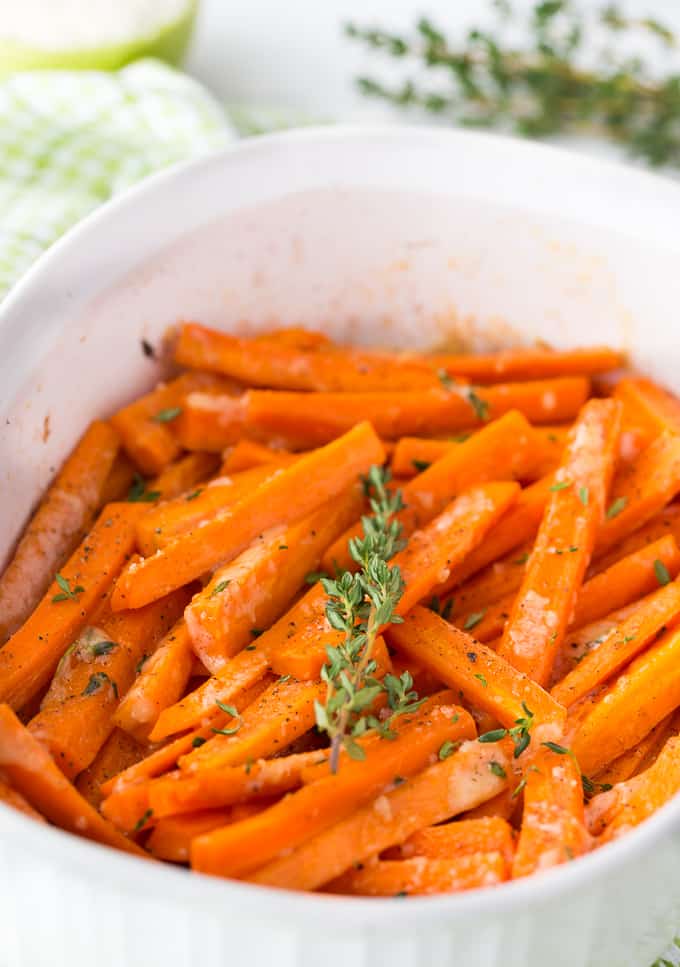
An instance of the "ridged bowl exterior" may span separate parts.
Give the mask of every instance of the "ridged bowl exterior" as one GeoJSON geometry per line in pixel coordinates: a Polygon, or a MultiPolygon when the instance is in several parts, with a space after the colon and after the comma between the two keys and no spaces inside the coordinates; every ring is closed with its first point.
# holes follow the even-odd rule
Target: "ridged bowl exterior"
{"type": "MultiPolygon", "coordinates": [[[[447,339],[480,346],[544,339],[558,345],[610,342],[630,349],[643,367],[668,383],[680,385],[677,310],[680,300],[680,188],[659,179],[547,149],[483,135],[407,129],[361,130],[332,129],[264,138],[156,177],[91,217],[45,255],[7,301],[0,315],[0,490],[0,553],[8,553],[31,507],[59,462],[93,414],[103,415],[157,378],[159,370],[139,349],[142,338],[159,345],[166,327],[188,317],[240,332],[279,323],[324,327],[335,337],[402,346],[429,346],[447,339]],[[44,440],[45,415],[50,415],[51,434],[44,440]]],[[[649,967],[680,925],[680,804],[673,802],[645,825],[617,843],[561,869],[492,890],[436,898],[368,900],[292,894],[211,879],[125,857],[25,819],[0,805],[0,967],[185,967],[191,963],[211,967],[454,967],[649,967]]]]}

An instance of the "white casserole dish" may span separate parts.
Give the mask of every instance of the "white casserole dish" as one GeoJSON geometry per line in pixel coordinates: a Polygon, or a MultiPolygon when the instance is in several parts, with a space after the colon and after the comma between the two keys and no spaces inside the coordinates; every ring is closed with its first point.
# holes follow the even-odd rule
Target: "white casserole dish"
{"type": "MultiPolygon", "coordinates": [[[[93,414],[104,415],[157,378],[156,365],[141,352],[140,339],[158,344],[166,327],[184,317],[239,330],[285,322],[328,328],[333,335],[379,344],[428,346],[452,334],[483,344],[543,339],[560,346],[607,342],[630,349],[643,368],[679,388],[680,190],[672,183],[627,169],[520,142],[477,134],[391,128],[354,130],[334,127],[259,139],[157,176],[89,218],[49,251],[14,291],[0,314],[0,554],[6,553],[52,473],[93,414]]],[[[435,898],[371,900],[289,894],[215,880],[126,857],[33,823],[0,805],[0,966],[5,967],[132,967],[201,965],[239,967],[426,967],[464,964],[475,967],[648,967],[680,926],[680,798],[631,835],[571,865],[494,890],[435,898]]]]}

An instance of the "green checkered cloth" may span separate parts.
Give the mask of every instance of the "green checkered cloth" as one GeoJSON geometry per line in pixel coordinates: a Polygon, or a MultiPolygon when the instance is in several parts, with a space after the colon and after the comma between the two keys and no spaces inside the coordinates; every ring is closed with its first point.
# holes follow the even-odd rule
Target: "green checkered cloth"
{"type": "Polygon", "coordinates": [[[215,150],[237,135],[221,107],[203,87],[185,75],[155,60],[138,61],[116,72],[37,71],[14,74],[0,83],[0,298],[45,248],[94,208],[147,175],[173,163],[215,150]]]}

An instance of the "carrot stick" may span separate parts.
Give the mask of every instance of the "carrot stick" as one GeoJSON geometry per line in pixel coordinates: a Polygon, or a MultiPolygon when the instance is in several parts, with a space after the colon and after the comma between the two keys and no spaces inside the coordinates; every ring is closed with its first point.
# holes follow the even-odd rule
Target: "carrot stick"
{"type": "Polygon", "coordinates": [[[62,655],[115,577],[134,546],[134,526],[144,510],[142,504],[109,504],[102,512],[92,529],[61,570],[60,578],[63,586],[54,581],[45,596],[23,626],[14,634],[0,651],[0,699],[18,709],[27,704],[48,683],[62,655]]]}
{"type": "Polygon", "coordinates": [[[226,475],[235,473],[273,462],[281,464],[281,461],[294,462],[295,454],[290,454],[284,450],[276,450],[248,439],[241,439],[225,453],[221,468],[221,474],[226,475]]]}
{"type": "Polygon", "coordinates": [[[421,829],[399,846],[382,855],[387,859],[407,859],[413,857],[425,857],[429,859],[450,859],[481,852],[500,852],[510,866],[515,850],[513,830],[507,821],[498,817],[486,817],[478,819],[466,819],[421,829]]]}
{"type": "Polygon", "coordinates": [[[51,484],[26,529],[6,570],[0,579],[0,646],[24,623],[47,590],[56,572],[81,539],[101,503],[104,490],[119,447],[118,435],[107,422],[95,421],[89,427],[51,484]]]}
{"type": "Polygon", "coordinates": [[[283,750],[295,739],[311,729],[315,723],[314,702],[324,697],[326,685],[315,683],[278,680],[265,690],[259,698],[228,730],[229,734],[215,734],[204,745],[179,758],[180,769],[187,774],[207,768],[212,769],[238,765],[260,758],[265,758],[283,750]]]}
{"type": "Polygon", "coordinates": [[[535,382],[500,384],[477,392],[465,386],[427,390],[361,393],[301,393],[252,390],[244,394],[243,409],[234,413],[227,397],[222,397],[221,422],[229,422],[235,429],[239,415],[247,431],[279,438],[296,446],[306,447],[325,442],[346,431],[362,419],[368,419],[382,438],[393,439],[406,435],[453,433],[471,425],[480,425],[487,419],[495,419],[513,409],[520,410],[530,422],[547,423],[566,421],[574,417],[589,395],[589,381],[581,376],[535,382]]]}
{"type": "Polygon", "coordinates": [[[117,610],[129,607],[139,607],[185,584],[218,565],[232,559],[266,528],[279,524],[298,521],[341,493],[372,465],[383,463],[384,454],[381,444],[370,425],[364,422],[339,439],[307,455],[260,486],[255,493],[246,497],[203,526],[190,531],[152,557],[136,563],[121,573],[112,596],[112,606],[117,610]]]}
{"type": "Polygon", "coordinates": [[[125,453],[119,452],[112,465],[101,490],[98,510],[109,503],[126,500],[135,477],[135,468],[125,453]]]}
{"type": "MultiPolygon", "coordinates": [[[[532,429],[520,413],[511,412],[482,429],[473,437],[466,441],[404,486],[402,492],[405,507],[397,516],[406,537],[441,513],[454,497],[474,486],[490,481],[513,480],[520,475],[533,459],[532,429]]],[[[363,529],[358,521],[332,545],[324,556],[322,566],[331,573],[336,569],[352,569],[356,566],[349,552],[348,543],[352,537],[361,536],[363,529]]]]}
{"type": "Polygon", "coordinates": [[[77,789],[91,805],[98,809],[103,797],[101,788],[104,783],[124,770],[138,762],[148,754],[148,749],[122,730],[115,728],[100,750],[90,766],[79,775],[75,784],[77,789]]]}
{"type": "Polygon", "coordinates": [[[605,570],[621,559],[668,535],[674,536],[676,540],[680,545],[680,504],[672,503],[665,507],[645,524],[635,530],[605,553],[597,555],[595,564],[591,566],[590,573],[597,573],[605,570]]]}
{"type": "Polygon", "coordinates": [[[671,714],[660,722],[635,746],[614,760],[593,778],[596,787],[608,787],[624,781],[643,771],[653,764],[667,740],[673,732],[672,726],[675,716],[671,714]]]}
{"type": "Polygon", "coordinates": [[[212,454],[199,452],[190,454],[168,465],[156,478],[148,488],[153,491],[157,491],[163,500],[169,500],[190,491],[194,494],[196,485],[208,479],[218,470],[219,460],[212,454]]]}
{"type": "Polygon", "coordinates": [[[379,860],[348,872],[328,885],[326,892],[366,896],[411,896],[444,894],[498,885],[508,879],[508,867],[502,852],[483,852],[470,854],[450,859],[428,859],[420,857],[403,860],[379,860]]]}
{"type": "Polygon", "coordinates": [[[589,827],[592,833],[599,834],[598,845],[617,838],[637,825],[675,796],[680,788],[680,736],[669,737],[658,759],[644,772],[623,783],[618,784],[611,790],[595,796],[588,805],[587,814],[589,827]]]}
{"type": "MultiPolygon", "coordinates": [[[[467,741],[451,756],[426,769],[411,779],[390,789],[338,822],[303,842],[291,851],[273,859],[249,877],[251,881],[265,885],[301,890],[313,890],[338,877],[353,866],[380,854],[383,850],[404,842],[420,829],[441,822],[468,810],[500,793],[507,782],[498,773],[510,765],[498,744],[486,745],[467,741]],[[491,762],[496,762],[499,769],[492,771],[491,762]]],[[[198,840],[192,852],[201,856],[201,848],[198,840]]]]}
{"type": "Polygon", "coordinates": [[[579,768],[570,755],[558,753],[549,748],[544,747],[534,754],[532,765],[527,769],[525,777],[523,818],[512,871],[513,878],[518,878],[571,860],[588,851],[590,844],[585,824],[582,783],[579,768]]]}
{"type": "Polygon", "coordinates": [[[124,837],[85,800],[56,766],[49,754],[18,720],[10,707],[5,704],[0,706],[0,767],[16,790],[21,793],[36,810],[57,826],[105,845],[138,855],[145,855],[137,845],[124,837]]]}
{"type": "Polygon", "coordinates": [[[203,392],[191,392],[183,397],[181,412],[173,422],[172,433],[177,444],[188,450],[218,453],[235,444],[246,432],[246,418],[247,396],[227,393],[222,395],[203,392]]]}
{"type": "Polygon", "coordinates": [[[270,330],[257,334],[253,338],[256,344],[262,341],[267,343],[274,342],[281,346],[287,346],[303,350],[309,350],[327,347],[333,344],[328,335],[320,331],[307,329],[303,327],[290,326],[278,329],[270,330]]]}
{"type": "Polygon", "coordinates": [[[184,395],[198,388],[214,387],[220,383],[209,374],[187,373],[168,383],[162,383],[151,392],[118,411],[110,420],[121,439],[124,449],[141,472],[147,475],[158,474],[179,455],[180,447],[169,427],[181,411],[184,395]]]}
{"type": "Polygon", "coordinates": [[[188,863],[190,848],[193,839],[200,835],[255,814],[264,807],[259,804],[248,804],[240,806],[216,810],[209,810],[161,819],[155,826],[147,842],[148,849],[157,858],[176,863],[188,863]]]}
{"type": "Polygon", "coordinates": [[[597,526],[602,518],[613,470],[620,423],[620,405],[608,400],[591,400],[583,408],[571,432],[551,496],[517,597],[504,631],[498,654],[543,685],[549,682],[554,659],[562,644],[581,583],[589,563],[595,541],[597,526]]]}
{"type": "Polygon", "coordinates": [[[403,624],[391,626],[386,633],[388,643],[399,651],[421,663],[446,684],[459,691],[466,700],[492,715],[506,727],[512,727],[517,719],[525,715],[523,705],[527,706],[539,721],[564,722],[564,710],[547,692],[492,651],[464,632],[450,625],[434,612],[417,606],[405,618],[403,624]]]}
{"type": "Polygon", "coordinates": [[[188,777],[181,774],[174,774],[154,780],[149,787],[149,802],[155,818],[207,809],[213,809],[261,798],[281,795],[299,787],[302,783],[302,769],[311,763],[325,761],[318,751],[310,751],[267,760],[261,759],[238,766],[215,769],[203,769],[188,777]]]}
{"type": "Polygon", "coordinates": [[[622,669],[629,661],[646,648],[661,630],[675,623],[680,613],[680,582],[676,580],[650,596],[647,602],[617,628],[608,635],[598,648],[592,651],[560,682],[552,690],[553,697],[567,708],[600,684],[622,669]]]}
{"type": "Polygon", "coordinates": [[[150,650],[176,620],[190,597],[184,590],[137,611],[110,615],[99,621],[99,628],[86,628],[61,662],[54,685],[47,693],[40,712],[29,722],[29,730],[50,752],[55,761],[68,778],[72,779],[90,765],[113,730],[112,716],[118,705],[120,695],[125,692],[134,679],[136,667],[146,648],[150,650]]]}
{"type": "Polygon", "coordinates": [[[578,727],[572,743],[572,748],[584,772],[589,775],[596,774],[610,762],[634,746],[659,722],[680,705],[680,631],[675,629],[662,636],[654,645],[638,656],[598,698],[578,727]]]}
{"type": "Polygon", "coordinates": [[[10,807],[37,821],[44,823],[45,819],[27,800],[24,796],[12,787],[5,776],[0,771],[0,803],[10,807]]]}
{"type": "Polygon", "coordinates": [[[145,740],[163,710],[181,699],[192,672],[194,655],[192,650],[191,641],[185,622],[182,618],[168,633],[155,651],[142,666],[140,673],[125,694],[113,716],[114,724],[137,739],[145,740]]]}
{"type": "Polygon", "coordinates": [[[662,387],[651,380],[643,378],[626,378],[618,383],[613,394],[615,398],[622,402],[625,416],[632,425],[638,425],[652,438],[665,431],[680,433],[680,400],[662,387]]]}
{"type": "Polygon", "coordinates": [[[277,526],[259,535],[253,543],[235,559],[215,572],[207,587],[196,596],[186,610],[185,617],[195,651],[207,669],[214,674],[235,654],[252,640],[253,630],[266,628],[279,618],[304,583],[306,575],[317,570],[322,554],[328,546],[359,514],[364,504],[364,497],[360,487],[353,486],[300,521],[287,527],[277,526]]]}
{"type": "Polygon", "coordinates": [[[139,522],[137,529],[137,540],[139,548],[144,556],[151,556],[159,549],[171,544],[176,538],[215,518],[222,511],[238,502],[276,474],[280,466],[271,463],[232,476],[213,479],[206,486],[161,503],[151,508],[139,522]]]}
{"type": "Polygon", "coordinates": [[[623,366],[626,357],[622,352],[606,347],[588,347],[560,352],[550,349],[517,348],[489,354],[470,354],[458,355],[443,353],[434,354],[428,357],[435,365],[444,369],[452,376],[461,376],[484,383],[494,383],[510,379],[546,379],[556,376],[581,375],[596,375],[623,366]]]}
{"type": "Polygon", "coordinates": [[[473,721],[464,710],[450,704],[450,693],[441,693],[427,700],[414,715],[400,717],[396,726],[397,736],[394,740],[368,744],[363,761],[345,761],[339,772],[304,787],[253,818],[196,839],[192,844],[191,859],[193,869],[222,876],[243,876],[272,859],[284,849],[291,849],[343,819],[384,790],[396,775],[406,778],[422,769],[431,755],[437,752],[444,742],[473,737],[475,733],[473,721]]]}

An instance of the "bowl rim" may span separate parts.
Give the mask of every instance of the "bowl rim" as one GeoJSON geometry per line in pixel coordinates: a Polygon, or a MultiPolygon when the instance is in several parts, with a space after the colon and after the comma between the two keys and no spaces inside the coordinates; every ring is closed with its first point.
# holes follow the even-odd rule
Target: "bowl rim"
{"type": "MultiPolygon", "coordinates": [[[[443,917],[509,913],[530,903],[539,905],[572,893],[595,880],[613,875],[620,868],[642,857],[649,848],[680,828],[680,795],[623,837],[571,863],[519,880],[465,893],[428,897],[409,897],[409,902],[399,908],[399,923],[395,922],[395,898],[358,898],[293,892],[195,874],[163,864],[141,863],[135,858],[109,849],[105,860],[101,846],[50,826],[39,824],[0,803],[0,832],[24,841],[27,848],[71,871],[86,874],[90,880],[104,880],[126,893],[141,893],[224,912],[226,902],[243,914],[272,921],[288,921],[313,916],[329,928],[344,929],[349,925],[376,927],[388,922],[393,931],[406,929],[412,922],[441,921],[443,917]]],[[[426,143],[447,150],[476,146],[523,165],[543,167],[578,178],[585,177],[613,180],[627,194],[652,192],[660,198],[652,217],[666,215],[667,228],[678,224],[672,213],[680,209],[680,185],[660,175],[611,161],[578,154],[564,148],[483,132],[396,125],[330,125],[279,132],[235,142],[205,156],[174,165],[146,178],[94,210],[45,251],[19,280],[0,305],[0,331],[20,317],[22,304],[57,269],[62,259],[88,243],[108,221],[126,216],[143,199],[163,195],[169,187],[210,167],[236,164],[255,156],[275,156],[296,146],[343,143],[358,147],[378,140],[393,149],[396,144],[426,143]]]]}

